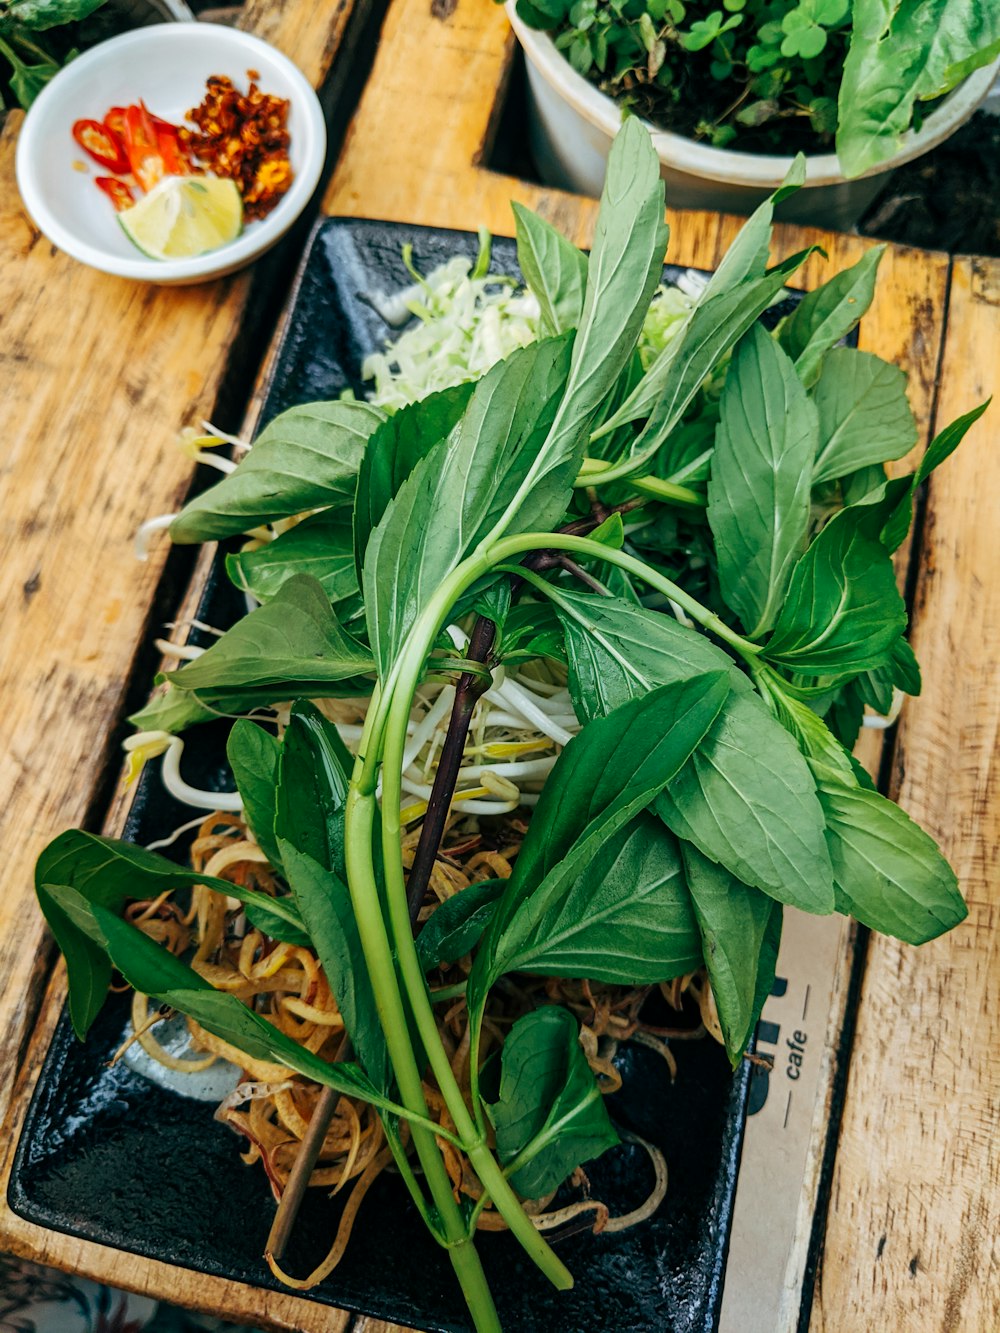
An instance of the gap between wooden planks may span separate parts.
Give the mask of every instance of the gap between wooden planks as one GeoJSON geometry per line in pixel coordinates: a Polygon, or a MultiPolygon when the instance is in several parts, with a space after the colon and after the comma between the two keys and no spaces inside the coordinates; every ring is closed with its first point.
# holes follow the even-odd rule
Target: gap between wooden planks
{"type": "MultiPolygon", "coordinates": [[[[499,233],[511,232],[510,198],[518,198],[540,210],[579,243],[588,244],[596,205],[485,171],[476,164],[490,131],[497,90],[505,80],[509,54],[504,16],[479,0],[462,0],[446,21],[432,17],[428,4],[396,0],[386,25],[378,59],[325,205],[327,212],[469,229],[483,222],[499,233]],[[405,131],[408,125],[420,126],[419,141],[405,131]]],[[[310,1302],[210,1279],[50,1234],[8,1217],[10,1244],[60,1266],[94,1274],[105,1280],[276,1328],[337,1330],[347,1318],[310,1302]]],[[[883,264],[878,296],[862,330],[862,344],[909,369],[915,410],[922,421],[929,419],[947,279],[945,258],[891,249],[883,264]]],[[[673,216],[672,261],[711,269],[740,224],[731,219],[693,214],[673,216]]],[[[783,229],[777,241],[783,255],[817,239],[827,247],[831,271],[855,261],[867,246],[859,240],[783,229]]],[[[23,1076],[16,1108],[21,1114],[63,992],[59,974],[44,1010],[44,1023],[23,1076]]],[[[804,286],[819,279],[825,265],[814,259],[804,276],[804,286]]],[[[373,1332],[390,1326],[362,1320],[355,1327],[373,1332]]]]}

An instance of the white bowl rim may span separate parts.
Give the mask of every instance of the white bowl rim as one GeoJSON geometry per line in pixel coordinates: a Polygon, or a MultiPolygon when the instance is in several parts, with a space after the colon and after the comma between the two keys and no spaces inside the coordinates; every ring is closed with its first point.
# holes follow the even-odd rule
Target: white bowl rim
{"type": "MultiPolygon", "coordinates": [[[[972,74],[943,100],[918,131],[908,129],[896,154],[856,177],[844,177],[835,153],[806,155],[806,187],[847,183],[887,171],[929,151],[949,137],[985,97],[1000,69],[1000,57],[972,74]]],[[[661,130],[644,120],[661,162],[690,174],[724,183],[776,188],[784,179],[794,160],[793,156],[753,153],[709,146],[675,132],[661,130]]],[[[505,11],[525,54],[545,81],[583,118],[613,139],[621,125],[622,111],[616,102],[573,69],[546,32],[528,27],[516,13],[516,0],[506,0],[505,11]]]]}
{"type": "Polygon", "coordinates": [[[106,40],[73,60],[40,93],[26,115],[19,135],[16,157],[16,179],[24,205],[44,235],[61,250],[82,263],[115,276],[165,284],[212,279],[242,267],[281,238],[305,208],[321,177],[326,151],[326,124],[316,92],[298,67],[280,50],[253,34],[221,24],[181,22],[148,25],[106,40]],[[43,118],[34,114],[39,106],[43,109],[59,94],[62,77],[104,62],[110,50],[123,55],[136,47],[145,47],[155,38],[161,50],[163,41],[190,41],[193,33],[202,33],[206,42],[217,42],[223,57],[227,50],[245,52],[252,64],[254,54],[279,65],[293,88],[292,99],[296,110],[309,122],[310,150],[291,186],[272,213],[228,244],[191,259],[159,260],[146,257],[124,258],[111,254],[81,239],[55,216],[34,180],[33,155],[43,149],[36,130],[43,118]]]}

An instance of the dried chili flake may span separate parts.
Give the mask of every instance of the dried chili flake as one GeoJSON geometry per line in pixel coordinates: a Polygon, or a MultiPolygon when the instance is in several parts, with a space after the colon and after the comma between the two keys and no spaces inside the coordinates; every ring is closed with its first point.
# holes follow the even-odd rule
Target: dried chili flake
{"type": "Polygon", "coordinates": [[[215,75],[208,78],[206,96],[200,105],[188,112],[187,117],[198,129],[181,128],[179,133],[186,150],[204,169],[235,180],[243,198],[244,214],[247,221],[264,217],[277,203],[293,182],[293,173],[288,154],[290,138],[287,128],[290,101],[262,92],[255,79],[256,71],[247,71],[250,78],[248,93],[242,94],[227,76],[215,75]]]}

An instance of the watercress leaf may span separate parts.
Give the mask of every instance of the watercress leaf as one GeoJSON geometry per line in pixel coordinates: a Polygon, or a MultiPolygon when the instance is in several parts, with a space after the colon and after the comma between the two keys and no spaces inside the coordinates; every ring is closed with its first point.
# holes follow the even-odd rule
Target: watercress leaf
{"type": "Polygon", "coordinates": [[[902,370],[871,354],[847,347],[834,347],[827,356],[814,392],[814,401],[819,415],[819,443],[812,476],[813,485],[842,477],[859,469],[903,457],[917,442],[916,422],[906,396],[906,375],[902,370]]]}
{"type": "Polygon", "coordinates": [[[201,655],[166,677],[181,688],[195,692],[204,703],[240,702],[255,695],[262,701],[292,698],[308,683],[312,692],[321,692],[323,683],[333,685],[372,670],[373,662],[366,650],[341,627],[320,584],[308,575],[297,574],[282,584],[271,600],[240,620],[201,655]]]}
{"type": "Polygon", "coordinates": [[[785,353],[760,325],[756,325],[740,340],[730,366],[720,401],[720,416],[708,490],[708,519],[715,539],[720,587],[726,603],[737,612],[752,638],[769,629],[783,600],[794,563],[805,549],[810,509],[810,471],[818,442],[818,415],[785,353]]]}
{"type": "Polygon", "coordinates": [[[385,1038],[380,1022],[373,988],[364,960],[360,937],[347,886],[337,874],[284,837],[279,837],[281,857],[292,893],[360,1061],[375,1085],[386,1092],[391,1085],[391,1072],[385,1038]]]}
{"type": "Polygon", "coordinates": [[[630,699],[644,695],[658,686],[687,679],[709,671],[729,670],[733,689],[747,689],[750,685],[725,654],[699,632],[678,623],[673,617],[632,605],[620,599],[599,597],[559,587],[551,593],[564,632],[569,673],[568,683],[575,710],[582,723],[607,714],[630,699]]]}
{"type": "Polygon", "coordinates": [[[782,345],[794,362],[796,371],[803,383],[810,387],[817,380],[825,355],[854,329],[872,302],[877,270],[886,246],[878,245],[867,251],[860,261],[804,296],[782,327],[779,335],[782,345]]]}
{"type": "Polygon", "coordinates": [[[496,1131],[497,1152],[502,1166],[511,1171],[511,1182],[522,1198],[537,1199],[554,1191],[578,1165],[598,1156],[620,1140],[609,1119],[602,1094],[581,1047],[576,1019],[565,1009],[550,1004],[527,1014],[516,1021],[503,1044],[499,1098],[487,1107],[496,1131]]]}
{"type": "Polygon", "coordinates": [[[760,1011],[774,981],[783,912],[781,904],[730,875],[727,870],[704,857],[689,843],[680,843],[687,882],[702,941],[705,961],[728,1056],[735,1069],[746,1049],[760,1015],[760,1011]]]}
{"type": "Polygon", "coordinates": [[[518,263],[527,285],[539,302],[542,332],[546,335],[554,335],[579,327],[583,310],[588,268],[587,256],[569,241],[555,228],[534,212],[513,201],[512,208],[515,215],[518,263]]]}
{"type": "Polygon", "coordinates": [[[504,892],[506,881],[501,879],[491,879],[472,885],[449,897],[436,908],[422,928],[417,938],[417,951],[425,971],[441,964],[454,962],[471,952],[478,943],[489,924],[497,901],[504,892]]]}
{"type": "Polygon", "coordinates": [[[508,884],[474,962],[469,984],[469,1012],[474,1012],[488,987],[507,971],[521,971],[546,976],[585,977],[614,984],[643,985],[681,975],[701,965],[701,946],[676,839],[652,816],[642,811],[623,826],[617,819],[583,837],[535,886],[508,884]]]}
{"type": "Polygon", "coordinates": [[[906,625],[906,609],[897,588],[891,559],[879,536],[884,522],[881,505],[860,503],[840,511],[824,527],[793,569],[788,594],[764,651],[769,660],[806,675],[828,675],[863,670],[879,665],[906,625]]]}
{"type": "Polygon", "coordinates": [[[294,704],[282,742],[274,801],[275,837],[292,843],[300,852],[306,853],[344,879],[344,809],[353,762],[336,729],[311,702],[299,700],[294,704]]]}
{"type": "Polygon", "coordinates": [[[624,424],[645,419],[644,427],[633,443],[630,456],[636,469],[652,458],[678,423],[713,368],[780,294],[788,277],[803,263],[809,252],[803,252],[780,264],[763,277],[750,279],[698,303],[681,333],[667,344],[625,402],[603,424],[594,438],[601,438],[624,424]]]}
{"type": "Polygon", "coordinates": [[[284,920],[291,932],[301,933],[302,923],[292,903],[177,865],[163,857],[134,845],[77,830],[69,830],[51,841],[38,858],[35,870],[35,886],[40,906],[67,961],[70,992],[70,1012],[76,1033],[83,1038],[100,1009],[109,979],[108,968],[93,944],[99,933],[87,927],[91,906],[98,905],[118,912],[127,901],[155,897],[165,891],[202,885],[249,905],[257,906],[284,920]],[[78,909],[70,917],[66,904],[76,902],[78,909]]]}
{"type": "Polygon", "coordinates": [[[243,803],[244,816],[261,848],[276,869],[281,870],[281,863],[274,832],[275,810],[275,791],[281,747],[276,737],[257,723],[241,718],[232,727],[227,742],[227,757],[243,803]]]}
{"type": "Polygon", "coordinates": [[[226,571],[235,586],[262,602],[269,601],[287,580],[297,574],[307,574],[319,583],[331,603],[339,603],[359,596],[359,587],[355,570],[352,522],[346,511],[327,510],[311,516],[273,541],[252,550],[226,555],[226,571]]]}
{"type": "Polygon", "coordinates": [[[955,875],[932,838],[910,819],[903,810],[876,792],[846,784],[838,774],[819,763],[812,764],[827,821],[827,839],[834,868],[838,909],[856,917],[863,924],[912,944],[921,944],[955,927],[968,913],[958,887],[955,875]]]}
{"type": "Polygon", "coordinates": [[[529,345],[493,367],[477,386],[455,438],[439,443],[411,472],[370,537],[365,555],[363,585],[370,640],[382,675],[388,671],[417,615],[450,572],[496,530],[543,530],[555,524],[565,511],[580,459],[573,450],[541,457],[563,393],[570,357],[570,334],[529,345]]]}
{"type": "Polygon", "coordinates": [[[349,1096],[396,1109],[381,1096],[378,1089],[354,1062],[329,1063],[283,1033],[232,994],[217,990],[190,968],[135,927],[99,906],[93,910],[112,962],[135,990],[192,1018],[203,1028],[255,1059],[277,1064],[349,1096]]]}
{"type": "Polygon", "coordinates": [[[259,435],[253,447],[230,475],[188,502],[170,526],[170,536],[177,543],[197,543],[242,533],[257,526],[314,509],[349,504],[355,495],[358,468],[369,437],[386,415],[379,409],[361,401],[337,401],[296,406],[276,417],[259,435]]]}
{"type": "Polygon", "coordinates": [[[755,696],[733,694],[701,743],[657,799],[653,808],[677,836],[693,843],[705,856],[725,867],[735,877],[780,901],[812,913],[825,914],[834,910],[832,874],[823,835],[823,818],[809,770],[794,741],[755,696]]]}
{"type": "Polygon", "coordinates": [[[466,410],[475,388],[475,381],[469,381],[428,395],[418,402],[404,406],[377,427],[370,437],[359,467],[353,519],[354,533],[353,541],[357,583],[361,583],[365,551],[372,532],[377,527],[390,503],[418,463],[439,443],[449,436],[466,410]]]}
{"type": "Polygon", "coordinates": [[[542,791],[498,914],[501,919],[516,909],[522,886],[538,884],[584,835],[590,842],[620,827],[649,804],[679,770],[718,715],[730,691],[727,671],[714,671],[664,685],[625,702],[606,716],[594,719],[564,748],[542,791]]]}

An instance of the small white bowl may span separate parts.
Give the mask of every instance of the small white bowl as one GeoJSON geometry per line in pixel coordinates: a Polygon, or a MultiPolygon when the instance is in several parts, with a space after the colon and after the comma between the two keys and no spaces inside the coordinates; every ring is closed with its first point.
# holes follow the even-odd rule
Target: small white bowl
{"type": "Polygon", "coordinates": [[[229,27],[198,23],[174,23],[142,28],[102,43],[66,66],[39,95],[26,116],[17,145],[16,175],[23,202],[39,228],[56,246],[83,263],[113,275],[167,285],[187,284],[219,277],[243,267],[276,243],[305,208],[321,176],[326,146],[325,123],[319,101],[307,80],[289,59],[259,38],[229,27]],[[142,255],[122,231],[109,200],[93,182],[105,172],[82,151],[71,136],[71,125],[80,118],[102,119],[110,107],[144,101],[153,113],[175,123],[183,123],[186,111],[202,102],[210,74],[226,75],[244,91],[250,69],[258,71],[261,90],[289,100],[289,154],[294,174],[292,186],[266,218],[248,223],[240,236],[225,246],[193,258],[160,261],[142,255]],[[86,173],[73,163],[86,162],[86,173]]]}

